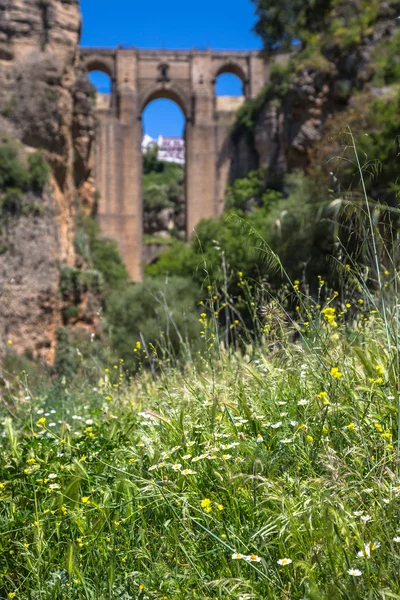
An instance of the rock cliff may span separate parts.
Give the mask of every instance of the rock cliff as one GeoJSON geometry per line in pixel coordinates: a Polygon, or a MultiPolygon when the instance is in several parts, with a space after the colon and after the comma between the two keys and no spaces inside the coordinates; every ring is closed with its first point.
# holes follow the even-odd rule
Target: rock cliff
{"type": "MultiPolygon", "coordinates": [[[[94,188],[91,170],[91,151],[94,134],[94,118],[92,110],[91,87],[80,65],[79,46],[81,19],[79,4],[76,0],[0,0],[0,144],[17,141],[21,162],[35,149],[42,150],[51,168],[51,177],[43,193],[33,199],[26,196],[23,202],[28,205],[33,202],[40,205],[39,211],[25,210],[0,223],[0,355],[10,339],[14,350],[52,363],[54,357],[57,329],[62,323],[62,300],[59,293],[60,269],[62,265],[75,266],[76,259],[73,242],[77,203],[89,205],[94,201],[94,188]]],[[[94,316],[86,316],[83,320],[87,328],[93,326],[94,316]]]]}
{"type": "MultiPolygon", "coordinates": [[[[397,18],[400,13],[400,2],[392,0],[380,4],[374,23],[367,27],[354,42],[345,46],[339,38],[324,39],[318,51],[301,54],[293,62],[294,68],[289,80],[286,92],[280,97],[267,98],[257,116],[254,126],[250,131],[245,128],[236,132],[234,147],[232,177],[242,176],[247,172],[243,165],[253,168],[262,168],[275,177],[297,168],[304,169],[309,165],[311,148],[324,136],[324,124],[337,112],[346,110],[353,95],[361,90],[367,90],[374,85],[373,80],[376,70],[374,62],[378,51],[385,52],[399,25],[397,18]]],[[[334,17],[343,19],[360,18],[360,6],[358,0],[348,0],[337,6],[334,17]]]]}

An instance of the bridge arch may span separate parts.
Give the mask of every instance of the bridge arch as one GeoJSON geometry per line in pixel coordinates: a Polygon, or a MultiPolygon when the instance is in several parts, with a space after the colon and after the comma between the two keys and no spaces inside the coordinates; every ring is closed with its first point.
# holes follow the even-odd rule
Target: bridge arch
{"type": "Polygon", "coordinates": [[[103,73],[113,79],[115,78],[115,71],[114,62],[110,59],[106,59],[102,57],[89,56],[84,59],[84,67],[88,73],[95,71],[99,71],[103,73]]]}
{"type": "Polygon", "coordinates": [[[151,263],[160,252],[154,245],[154,236],[158,236],[160,231],[167,231],[173,236],[177,236],[183,240],[186,236],[187,190],[186,185],[188,175],[187,170],[187,150],[188,146],[186,132],[187,120],[182,107],[174,94],[163,94],[156,92],[148,96],[141,118],[143,143],[142,152],[144,156],[150,151],[150,162],[143,160],[142,165],[143,240],[143,265],[151,263]],[[162,162],[163,166],[153,164],[154,151],[157,145],[157,158],[162,162]],[[171,181],[172,173],[177,180],[171,181]],[[155,173],[151,173],[152,163],[154,168],[155,173]],[[180,139],[184,138],[184,148],[180,139]]]}
{"type": "Polygon", "coordinates": [[[152,101],[160,99],[167,99],[175,102],[182,111],[183,114],[186,121],[190,118],[190,108],[188,99],[184,93],[176,87],[157,87],[143,94],[140,103],[140,112],[141,114],[152,101]]]}
{"type": "Polygon", "coordinates": [[[248,77],[246,72],[240,64],[236,62],[230,61],[224,64],[217,69],[214,75],[214,83],[220,75],[226,74],[230,74],[235,75],[241,80],[244,86],[248,81],[248,77]]]}

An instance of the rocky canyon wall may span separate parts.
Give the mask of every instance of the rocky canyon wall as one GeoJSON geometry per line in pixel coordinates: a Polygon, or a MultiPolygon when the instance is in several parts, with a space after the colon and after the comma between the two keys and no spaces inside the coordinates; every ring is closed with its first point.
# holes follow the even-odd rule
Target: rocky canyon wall
{"type": "MultiPolygon", "coordinates": [[[[94,135],[94,120],[90,85],[80,65],[79,50],[81,19],[79,3],[75,0],[0,0],[0,145],[11,144],[16,148],[21,162],[35,149],[42,150],[51,168],[50,180],[40,195],[25,194],[24,203],[39,205],[40,210],[27,210],[0,222],[0,357],[8,343],[18,353],[24,353],[51,363],[54,359],[57,329],[62,323],[62,304],[59,293],[60,271],[62,265],[73,267],[77,260],[74,249],[74,232],[77,204],[90,207],[94,200],[94,188],[91,167],[91,152],[94,135]]],[[[95,318],[93,314],[82,320],[85,327],[93,327],[95,318]]]]}
{"type": "MultiPolygon", "coordinates": [[[[310,162],[310,153],[314,144],[323,138],[325,123],[336,113],[346,110],[355,95],[373,88],[375,84],[373,80],[377,66],[374,62],[377,50],[384,53],[399,26],[400,2],[396,0],[381,2],[375,22],[367,28],[356,43],[345,47],[333,39],[324,42],[319,51],[295,60],[295,67],[289,81],[288,88],[283,97],[267,99],[258,113],[254,128],[238,130],[234,140],[232,178],[245,176],[248,165],[252,168],[263,168],[273,179],[295,169],[307,169],[310,162]]],[[[335,16],[342,19],[360,17],[360,5],[358,0],[348,0],[338,5],[335,16]]]]}

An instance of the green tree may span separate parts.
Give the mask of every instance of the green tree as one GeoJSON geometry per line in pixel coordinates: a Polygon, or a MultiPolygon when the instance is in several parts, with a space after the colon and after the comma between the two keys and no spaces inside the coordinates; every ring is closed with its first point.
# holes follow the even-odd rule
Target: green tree
{"type": "Polygon", "coordinates": [[[148,147],[143,156],[143,173],[148,174],[153,172],[160,173],[164,170],[164,163],[158,160],[158,146],[148,147]]]}
{"type": "Polygon", "coordinates": [[[305,42],[308,33],[316,33],[324,30],[326,23],[326,18],[329,11],[335,0],[253,0],[256,5],[256,13],[258,20],[255,26],[255,31],[262,38],[265,50],[270,51],[277,47],[284,48],[289,48],[296,39],[305,42]]]}

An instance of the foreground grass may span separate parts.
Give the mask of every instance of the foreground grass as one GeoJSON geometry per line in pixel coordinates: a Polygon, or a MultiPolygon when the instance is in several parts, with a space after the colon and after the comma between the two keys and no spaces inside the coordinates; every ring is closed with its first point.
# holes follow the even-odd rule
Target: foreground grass
{"type": "Polygon", "coordinates": [[[396,452],[398,384],[396,354],[389,355],[379,317],[363,318],[353,325],[352,337],[338,326],[328,309],[315,336],[309,335],[307,344],[290,343],[275,350],[272,356],[232,355],[214,348],[183,370],[163,370],[154,380],[148,372],[126,383],[120,364],[103,374],[97,386],[32,397],[27,389],[7,407],[2,427],[0,481],[0,597],[22,599],[92,599],[171,598],[349,599],[400,598],[400,485],[396,452]]]}

